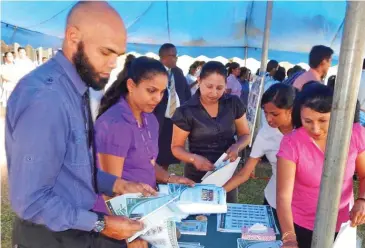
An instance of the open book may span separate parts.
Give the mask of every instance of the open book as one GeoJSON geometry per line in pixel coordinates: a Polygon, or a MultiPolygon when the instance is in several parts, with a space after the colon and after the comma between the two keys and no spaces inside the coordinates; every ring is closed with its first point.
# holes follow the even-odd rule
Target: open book
{"type": "Polygon", "coordinates": [[[133,236],[128,239],[129,242],[146,233],[155,226],[159,225],[168,220],[171,221],[180,221],[188,216],[188,215],[180,211],[174,202],[177,196],[159,194],[158,196],[150,197],[144,197],[140,194],[126,194],[114,198],[106,202],[108,208],[113,215],[120,215],[135,219],[138,219],[144,223],[144,229],[138,232],[133,236]]]}
{"type": "Polygon", "coordinates": [[[185,185],[177,184],[170,184],[166,185],[159,185],[160,193],[165,194],[171,195],[175,200],[177,207],[183,212],[190,215],[196,214],[217,213],[227,213],[226,192],[222,187],[218,187],[214,185],[209,185],[197,184],[193,187],[189,187],[185,185]]]}
{"type": "MultiPolygon", "coordinates": [[[[152,229],[161,226],[161,228],[176,228],[175,222],[180,222],[183,219],[187,218],[189,214],[210,213],[224,213],[227,211],[226,194],[223,188],[212,185],[197,185],[193,187],[189,187],[185,185],[173,184],[167,185],[160,185],[160,191],[157,196],[145,197],[140,194],[126,194],[111,199],[106,202],[107,207],[113,215],[125,216],[129,218],[138,219],[144,223],[144,229],[138,232],[127,240],[130,242],[140,236],[148,241],[148,232],[152,229]],[[174,222],[172,226],[170,222],[174,222]]],[[[161,233],[167,233],[172,234],[177,230],[162,230],[161,233]]]]}
{"type": "Polygon", "coordinates": [[[220,158],[216,161],[214,165],[215,169],[212,171],[207,172],[203,178],[202,179],[202,184],[214,184],[214,185],[222,187],[233,175],[239,163],[240,159],[240,157],[239,157],[233,162],[228,161],[230,160],[224,161],[222,161],[226,158],[227,154],[223,153],[220,158]]]}

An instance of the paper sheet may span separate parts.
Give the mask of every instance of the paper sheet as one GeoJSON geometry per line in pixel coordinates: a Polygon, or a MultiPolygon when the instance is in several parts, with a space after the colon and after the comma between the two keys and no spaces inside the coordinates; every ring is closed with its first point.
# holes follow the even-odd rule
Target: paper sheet
{"type": "Polygon", "coordinates": [[[217,186],[222,187],[233,175],[239,163],[240,159],[240,157],[237,158],[234,162],[224,161],[223,161],[227,154],[223,153],[219,159],[215,162],[214,167],[215,165],[215,169],[216,170],[207,172],[203,178],[201,183],[204,184],[213,184],[217,186]]]}
{"type": "Polygon", "coordinates": [[[349,221],[347,222],[342,224],[341,227],[341,228],[336,239],[334,243],[333,248],[356,248],[357,242],[356,238],[357,238],[356,234],[357,232],[356,227],[351,227],[350,225],[351,221],[349,221]]]}

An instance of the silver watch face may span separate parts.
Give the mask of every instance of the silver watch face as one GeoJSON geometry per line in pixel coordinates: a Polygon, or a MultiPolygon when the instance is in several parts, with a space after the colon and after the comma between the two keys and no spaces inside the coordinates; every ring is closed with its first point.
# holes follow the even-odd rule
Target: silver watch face
{"type": "Polygon", "coordinates": [[[102,232],[104,230],[105,226],[105,222],[100,220],[98,220],[95,224],[94,231],[97,232],[102,232]]]}

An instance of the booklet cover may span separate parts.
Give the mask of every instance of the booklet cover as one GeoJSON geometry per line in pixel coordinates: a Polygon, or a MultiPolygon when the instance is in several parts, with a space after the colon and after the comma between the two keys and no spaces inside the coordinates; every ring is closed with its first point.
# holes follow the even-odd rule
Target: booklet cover
{"type": "Polygon", "coordinates": [[[226,214],[217,214],[217,231],[224,232],[241,233],[243,228],[249,228],[257,224],[261,224],[273,229],[275,235],[279,235],[280,233],[275,220],[271,207],[266,205],[260,205],[238,204],[227,204],[228,209],[226,214]]]}
{"type": "Polygon", "coordinates": [[[168,194],[174,196],[177,205],[180,209],[183,212],[190,215],[196,214],[215,213],[227,213],[226,193],[224,189],[220,187],[213,185],[209,185],[197,184],[193,187],[189,187],[185,185],[175,184],[169,184],[167,185],[159,185],[160,193],[168,194]]]}
{"type": "Polygon", "coordinates": [[[214,163],[215,169],[212,171],[207,172],[203,178],[201,183],[204,184],[213,184],[217,186],[222,187],[233,175],[236,170],[237,167],[241,158],[239,157],[233,162],[228,161],[223,161],[225,157],[226,158],[227,154],[223,153],[220,158],[214,163]]]}
{"type": "Polygon", "coordinates": [[[207,226],[208,222],[207,221],[189,220],[183,220],[182,222],[178,223],[177,222],[177,227],[179,230],[181,234],[192,235],[206,235],[207,233],[207,226]]]}
{"type": "Polygon", "coordinates": [[[237,248],[279,248],[282,246],[282,242],[280,241],[259,242],[253,241],[247,241],[239,238],[238,240],[237,238],[237,248]]]}

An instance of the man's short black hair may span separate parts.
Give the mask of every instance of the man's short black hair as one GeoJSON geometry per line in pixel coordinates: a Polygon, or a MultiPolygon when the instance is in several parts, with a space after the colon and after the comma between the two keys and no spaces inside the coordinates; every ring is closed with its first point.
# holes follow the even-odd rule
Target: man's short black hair
{"type": "Polygon", "coordinates": [[[20,47],[16,50],[19,52],[21,51],[19,50],[25,50],[25,48],[24,47],[20,47]]]}
{"type": "Polygon", "coordinates": [[[278,61],[274,60],[270,60],[267,64],[267,68],[266,70],[267,72],[271,72],[273,69],[277,69],[279,65],[278,61]]]}
{"type": "Polygon", "coordinates": [[[159,56],[161,57],[165,55],[167,51],[174,48],[176,49],[175,45],[174,45],[170,43],[166,43],[162,45],[159,50],[159,56]]]}
{"type": "Polygon", "coordinates": [[[319,45],[312,47],[312,48],[309,55],[309,66],[312,68],[316,68],[320,65],[323,60],[327,60],[330,59],[334,52],[331,48],[323,45],[319,45]]]}

